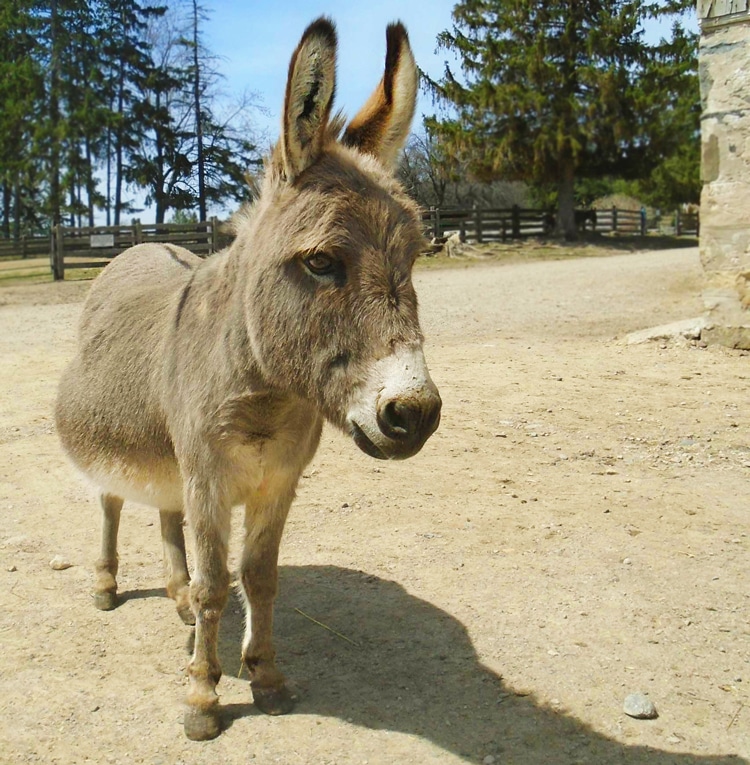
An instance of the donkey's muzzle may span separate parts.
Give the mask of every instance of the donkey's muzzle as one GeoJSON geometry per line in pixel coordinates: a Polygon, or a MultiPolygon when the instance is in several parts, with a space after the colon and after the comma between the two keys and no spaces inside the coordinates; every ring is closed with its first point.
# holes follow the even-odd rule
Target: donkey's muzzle
{"type": "Polygon", "coordinates": [[[393,354],[380,360],[375,364],[363,393],[347,416],[349,431],[355,442],[366,454],[379,459],[405,459],[417,454],[439,425],[442,402],[437,388],[431,379],[424,360],[421,346],[397,349],[393,354]]]}
{"type": "Polygon", "coordinates": [[[413,394],[408,397],[385,399],[378,402],[376,417],[381,436],[375,444],[360,428],[355,428],[354,439],[358,446],[370,456],[381,459],[406,459],[418,453],[428,439],[435,431],[439,425],[442,402],[436,388],[417,395],[413,394]]]}

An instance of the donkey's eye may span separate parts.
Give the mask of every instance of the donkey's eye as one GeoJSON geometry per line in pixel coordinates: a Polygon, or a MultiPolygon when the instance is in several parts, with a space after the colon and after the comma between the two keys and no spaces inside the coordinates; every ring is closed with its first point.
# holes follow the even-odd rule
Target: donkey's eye
{"type": "Polygon", "coordinates": [[[308,270],[313,274],[319,276],[333,275],[337,269],[337,264],[335,260],[324,253],[314,253],[303,258],[303,262],[308,270]]]}

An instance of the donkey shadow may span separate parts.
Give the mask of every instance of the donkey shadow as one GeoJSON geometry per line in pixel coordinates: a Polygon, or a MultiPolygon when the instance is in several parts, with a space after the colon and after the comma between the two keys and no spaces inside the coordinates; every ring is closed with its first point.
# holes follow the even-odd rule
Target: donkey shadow
{"type": "MultiPolygon", "coordinates": [[[[276,611],[276,644],[281,668],[301,695],[296,712],[337,718],[363,727],[418,735],[472,763],[492,754],[500,762],[566,765],[577,763],[640,765],[736,765],[748,762],[736,756],[703,756],[664,752],[650,747],[625,745],[609,739],[574,718],[539,705],[530,697],[515,696],[504,684],[501,677],[480,663],[464,626],[449,614],[406,592],[399,584],[360,572],[333,566],[281,567],[280,590],[276,611]],[[357,644],[352,644],[307,619],[297,609],[325,623],[357,644]]],[[[245,620],[232,605],[223,616],[219,650],[224,672],[238,676],[238,651],[245,620]]],[[[252,713],[248,686],[248,704],[226,705],[227,722],[252,713]]]]}

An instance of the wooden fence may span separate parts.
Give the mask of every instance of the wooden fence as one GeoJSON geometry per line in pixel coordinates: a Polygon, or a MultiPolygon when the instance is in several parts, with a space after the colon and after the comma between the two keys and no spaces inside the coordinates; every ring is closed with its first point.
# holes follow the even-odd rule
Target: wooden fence
{"type": "Polygon", "coordinates": [[[49,254],[51,246],[50,236],[24,236],[17,240],[0,239],[0,258],[32,258],[43,257],[49,254]]]}
{"type": "MultiPolygon", "coordinates": [[[[49,256],[53,277],[57,280],[64,279],[65,269],[101,267],[130,246],[146,242],[176,243],[203,257],[230,244],[233,236],[214,217],[207,221],[190,224],[141,224],[139,220],[128,226],[100,226],[79,228],[56,226],[49,236],[29,237],[14,241],[0,239],[0,258],[49,256]]],[[[427,236],[439,239],[457,231],[462,239],[480,243],[549,235],[554,230],[554,213],[514,206],[509,208],[434,208],[423,210],[422,220],[427,236]]],[[[613,208],[575,210],[576,222],[580,230],[624,234],[644,234],[652,227],[644,212],[613,208]]],[[[699,218],[697,213],[687,213],[677,210],[674,214],[673,232],[678,235],[699,235],[699,218]]]]}
{"type": "MultiPolygon", "coordinates": [[[[522,208],[515,206],[509,208],[431,208],[422,212],[422,221],[428,236],[438,239],[457,231],[462,240],[471,240],[479,243],[548,235],[552,233],[555,223],[555,214],[543,210],[522,208]]],[[[575,211],[576,223],[580,231],[592,231],[608,233],[645,235],[652,226],[647,219],[646,210],[634,211],[614,207],[605,209],[579,209],[575,211]]],[[[675,234],[699,234],[698,214],[687,214],[677,210],[675,214],[675,234]]]]}
{"type": "Polygon", "coordinates": [[[222,248],[226,242],[227,237],[220,229],[219,221],[214,217],[208,221],[190,224],[142,224],[137,220],[130,226],[100,226],[76,228],[60,226],[53,227],[50,257],[51,269],[55,280],[64,279],[65,270],[71,268],[86,268],[101,267],[130,246],[148,242],[177,244],[199,255],[205,256],[222,248]]]}

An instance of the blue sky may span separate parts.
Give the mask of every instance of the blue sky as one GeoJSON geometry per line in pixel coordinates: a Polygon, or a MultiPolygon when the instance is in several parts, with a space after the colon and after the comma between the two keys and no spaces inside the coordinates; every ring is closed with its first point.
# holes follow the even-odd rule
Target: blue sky
{"type": "MultiPolygon", "coordinates": [[[[407,28],[418,65],[431,76],[440,77],[450,56],[444,51],[436,52],[436,38],[439,32],[451,27],[451,12],[456,0],[294,0],[290,2],[266,0],[201,0],[209,15],[204,27],[204,38],[210,50],[219,56],[218,67],[226,77],[225,90],[230,93],[242,93],[245,89],[258,92],[269,115],[257,114],[258,127],[266,131],[270,140],[277,137],[289,58],[307,24],[320,15],[330,16],[337,25],[339,40],[339,55],[336,108],[343,108],[346,114],[353,116],[382,76],[385,51],[385,27],[392,21],[401,20],[407,28]]],[[[431,99],[421,94],[414,126],[420,125],[420,114],[435,112],[431,99]]],[[[646,29],[648,39],[659,39],[659,28],[646,29]]]]}
{"type": "MultiPolygon", "coordinates": [[[[385,52],[385,28],[391,21],[400,20],[406,25],[418,64],[431,75],[440,76],[448,55],[435,53],[437,33],[450,26],[450,14],[454,4],[453,0],[329,0],[325,2],[306,0],[287,2],[264,0],[203,0],[210,17],[204,25],[204,38],[208,48],[220,56],[219,68],[226,77],[225,90],[238,93],[246,89],[259,93],[269,116],[257,115],[259,127],[266,128],[272,138],[277,136],[289,59],[305,27],[321,14],[331,17],[338,27],[339,53],[336,106],[351,117],[365,101],[382,76],[385,52]]],[[[432,113],[431,99],[422,96],[420,108],[432,113]]]]}

